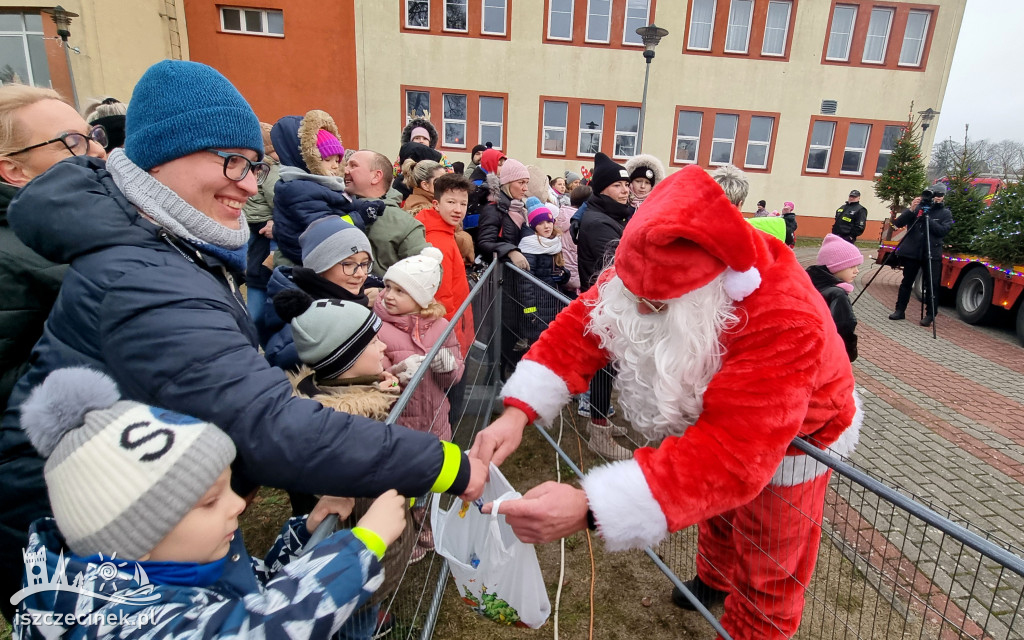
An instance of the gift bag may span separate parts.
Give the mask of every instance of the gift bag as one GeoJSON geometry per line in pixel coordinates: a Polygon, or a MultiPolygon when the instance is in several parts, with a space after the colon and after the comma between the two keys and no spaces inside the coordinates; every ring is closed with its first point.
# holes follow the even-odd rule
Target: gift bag
{"type": "Polygon", "coordinates": [[[483,503],[494,501],[494,514],[482,514],[477,506],[456,499],[449,510],[441,510],[437,499],[433,500],[432,515],[436,552],[446,558],[461,599],[482,615],[501,624],[535,628],[542,626],[550,614],[550,604],[534,547],[518,540],[503,516],[497,513],[500,501],[522,497],[511,486],[495,465],[491,464],[489,481],[485,487],[482,499],[483,503]]]}

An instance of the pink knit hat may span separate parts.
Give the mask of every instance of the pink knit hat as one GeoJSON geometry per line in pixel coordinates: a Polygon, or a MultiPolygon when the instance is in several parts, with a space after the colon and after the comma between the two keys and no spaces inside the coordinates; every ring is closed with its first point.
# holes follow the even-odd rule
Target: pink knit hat
{"type": "Polygon", "coordinates": [[[344,156],[345,150],[338,138],[330,132],[324,129],[320,129],[317,133],[316,144],[318,150],[322,158],[327,158],[335,155],[344,156]]]}
{"type": "Polygon", "coordinates": [[[529,179],[530,175],[528,169],[519,161],[512,159],[507,159],[501,167],[499,176],[501,185],[505,185],[523,179],[529,179]]]}
{"type": "Polygon", "coordinates": [[[828,234],[824,239],[821,247],[817,255],[817,263],[826,266],[831,273],[836,273],[850,267],[862,264],[865,257],[855,245],[834,234],[828,234]]]}
{"type": "Polygon", "coordinates": [[[410,134],[410,140],[420,136],[424,137],[430,140],[430,135],[427,129],[423,127],[415,127],[410,134]]]}

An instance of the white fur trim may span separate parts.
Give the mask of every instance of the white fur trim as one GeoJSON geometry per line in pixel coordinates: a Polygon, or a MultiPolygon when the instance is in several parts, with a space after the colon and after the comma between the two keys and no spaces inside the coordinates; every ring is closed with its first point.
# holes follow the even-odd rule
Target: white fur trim
{"type": "Polygon", "coordinates": [[[528,405],[538,414],[540,423],[549,426],[570,398],[569,390],[564,380],[547,367],[531,360],[521,360],[512,374],[502,388],[501,398],[513,398],[528,405]]]}
{"type": "Polygon", "coordinates": [[[741,301],[755,291],[761,285],[761,277],[757,267],[753,267],[745,271],[739,272],[727,267],[724,282],[724,287],[727,294],[730,298],[736,301],[741,301]]]}
{"type": "MultiPolygon", "coordinates": [[[[773,486],[794,486],[816,478],[828,471],[829,467],[800,452],[796,455],[786,456],[783,460],[770,482],[773,486]]],[[[859,439],[859,435],[863,422],[863,412],[861,399],[855,390],[853,394],[856,407],[856,411],[850,426],[845,429],[834,443],[825,452],[834,457],[848,457],[853,451],[859,439]]]]}
{"type": "Polygon", "coordinates": [[[583,478],[582,483],[601,536],[605,542],[606,549],[610,551],[638,549],[657,544],[668,535],[668,523],[660,505],[654,497],[639,464],[634,460],[625,460],[597,467],[583,478]]]}

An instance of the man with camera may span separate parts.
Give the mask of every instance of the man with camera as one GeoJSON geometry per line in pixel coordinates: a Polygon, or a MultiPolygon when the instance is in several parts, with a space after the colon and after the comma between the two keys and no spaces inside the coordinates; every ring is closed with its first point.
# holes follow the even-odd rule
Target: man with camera
{"type": "Polygon", "coordinates": [[[933,322],[936,311],[933,304],[937,299],[941,273],[942,240],[952,227],[954,221],[950,210],[944,206],[943,201],[946,194],[946,184],[937,183],[923,190],[922,195],[912,201],[910,208],[904,210],[894,221],[893,227],[900,228],[911,225],[896,251],[903,265],[903,278],[900,285],[894,312],[888,316],[891,321],[905,319],[905,310],[909,302],[913,284],[920,270],[926,268],[923,280],[923,293],[927,312],[920,322],[921,326],[928,326],[933,322]],[[925,263],[930,259],[930,270],[925,263]]]}
{"type": "Polygon", "coordinates": [[[836,210],[835,221],[830,233],[838,236],[851,243],[855,243],[856,239],[864,232],[867,218],[867,209],[860,202],[860,191],[855,189],[850,192],[847,202],[836,210]]]}

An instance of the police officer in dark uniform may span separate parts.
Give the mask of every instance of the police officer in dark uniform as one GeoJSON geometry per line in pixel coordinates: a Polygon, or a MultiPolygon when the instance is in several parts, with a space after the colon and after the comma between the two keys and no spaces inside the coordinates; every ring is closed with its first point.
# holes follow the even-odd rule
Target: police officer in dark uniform
{"type": "Polygon", "coordinates": [[[867,209],[860,204],[860,190],[852,190],[849,195],[848,201],[836,210],[835,221],[831,233],[838,236],[851,243],[855,242],[858,236],[862,234],[865,228],[867,216],[867,209]]]}
{"type": "Polygon", "coordinates": [[[913,284],[920,270],[927,267],[929,248],[926,239],[926,224],[930,243],[931,279],[926,270],[923,282],[923,292],[926,305],[926,314],[920,322],[921,326],[928,326],[933,322],[936,311],[932,305],[932,290],[937,300],[942,266],[941,262],[943,239],[951,228],[954,221],[950,210],[944,206],[943,201],[946,194],[946,184],[937,183],[924,191],[921,196],[913,200],[910,207],[904,210],[894,221],[893,226],[899,228],[911,225],[897,250],[897,254],[903,265],[903,278],[899,288],[895,311],[887,317],[891,320],[905,319],[905,310],[909,302],[913,284]]]}

